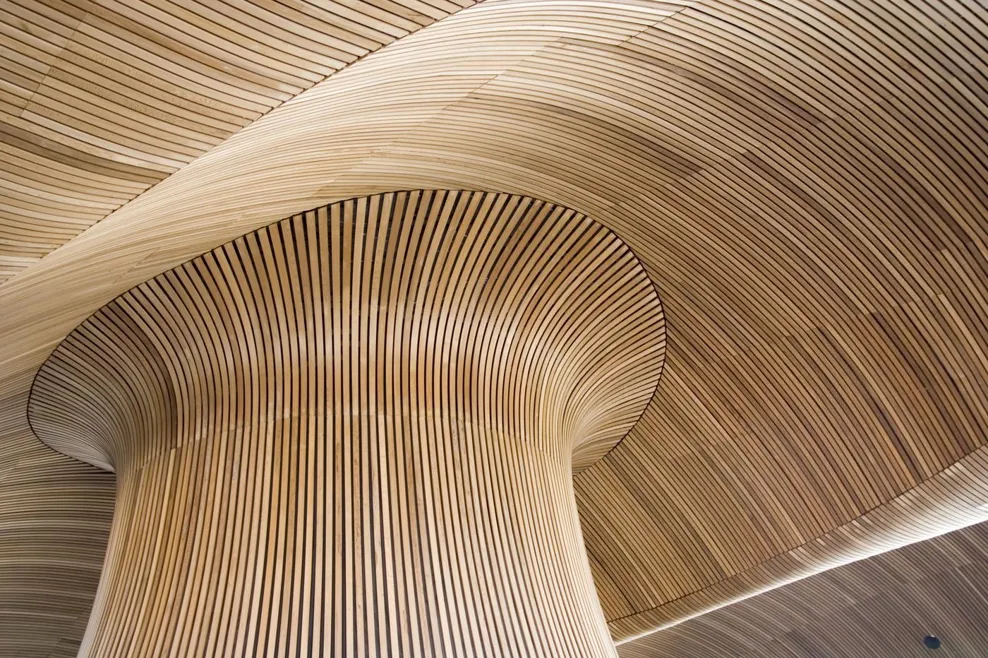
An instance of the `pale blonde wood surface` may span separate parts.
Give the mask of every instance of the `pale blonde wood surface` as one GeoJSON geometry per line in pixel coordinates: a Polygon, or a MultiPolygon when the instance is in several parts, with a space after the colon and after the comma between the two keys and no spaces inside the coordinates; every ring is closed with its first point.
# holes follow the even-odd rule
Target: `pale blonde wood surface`
{"type": "Polygon", "coordinates": [[[264,224],[336,199],[397,189],[448,187],[522,193],[576,209],[615,231],[638,254],[661,293],[669,325],[669,354],[656,402],[626,442],[576,479],[582,526],[602,605],[619,640],[813,572],[798,561],[806,546],[821,552],[812,563],[832,567],[847,553],[863,557],[985,518],[974,494],[987,478],[975,451],[984,445],[988,372],[986,333],[986,39],[988,12],[981,2],[761,1],[556,3],[540,2],[484,2],[393,43],[276,109],[0,287],[0,406],[17,407],[42,361],[68,332],[111,298],[172,266],[264,224]],[[865,514],[872,519],[854,552],[837,540],[865,514]]]}
{"type": "Polygon", "coordinates": [[[629,431],[652,397],[661,371],[664,343],[662,308],[642,265],[612,233],[573,211],[514,195],[427,191],[380,195],[321,207],[246,236],[140,285],[98,312],[67,338],[40,371],[30,402],[30,421],[41,439],[68,454],[110,466],[118,473],[117,513],[94,610],[79,656],[96,658],[127,655],[458,656],[615,656],[583,548],[572,489],[572,472],[597,460],[629,431]]]}
{"type": "Polygon", "coordinates": [[[272,109],[364,55],[473,3],[469,0],[391,0],[259,2],[184,2],[168,0],[4,0],[0,5],[0,225],[0,283],[272,109]]]}

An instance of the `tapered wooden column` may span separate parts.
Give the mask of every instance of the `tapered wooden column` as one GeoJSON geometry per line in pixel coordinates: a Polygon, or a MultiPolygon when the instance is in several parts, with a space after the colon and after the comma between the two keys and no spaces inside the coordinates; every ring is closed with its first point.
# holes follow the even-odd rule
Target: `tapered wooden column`
{"type": "Polygon", "coordinates": [[[526,198],[484,193],[409,192],[351,200],[305,213],[236,240],[139,286],[102,309],[68,337],[38,374],[31,403],[31,424],[49,446],[118,472],[118,506],[104,571],[80,656],[614,656],[583,549],[572,489],[572,473],[606,453],[635,423],[653,393],[663,361],[664,327],[659,300],[636,258],[613,234],[575,212],[526,198]]]}

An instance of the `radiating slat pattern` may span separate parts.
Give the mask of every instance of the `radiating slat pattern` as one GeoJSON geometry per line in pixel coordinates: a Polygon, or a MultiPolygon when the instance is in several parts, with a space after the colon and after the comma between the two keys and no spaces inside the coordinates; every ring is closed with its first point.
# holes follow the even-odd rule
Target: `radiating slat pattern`
{"type": "Polygon", "coordinates": [[[2,0],[0,8],[0,283],[281,103],[370,52],[470,4],[473,0],[384,0],[215,3],[142,0],[2,0]]]}
{"type": "Polygon", "coordinates": [[[815,576],[619,647],[620,658],[654,658],[673,656],[684,658],[728,657],[791,658],[811,656],[850,658],[893,656],[904,658],[964,658],[988,654],[988,525],[981,524],[815,576]],[[933,634],[943,642],[940,649],[932,652],[923,645],[923,637],[933,634]]]}
{"type": "Polygon", "coordinates": [[[118,294],[230,239],[308,208],[359,195],[398,189],[447,188],[501,190],[540,198],[580,211],[611,229],[636,252],[661,293],[669,320],[670,352],[657,398],[628,440],[578,477],[575,489],[595,581],[616,639],[626,639],[826,568],[983,519],[974,494],[987,480],[982,453],[988,414],[988,262],[986,175],[988,11],[982,2],[921,0],[709,0],[693,2],[489,0],[381,48],[260,119],[0,287],[0,409],[18,409],[42,361],[75,326],[118,294]],[[812,548],[812,569],[799,561],[812,548]]]}
{"type": "Polygon", "coordinates": [[[664,353],[664,316],[653,286],[637,259],[612,233],[572,210],[513,195],[429,191],[385,194],[321,207],[242,237],[139,286],[101,310],[68,337],[39,373],[29,415],[37,435],[61,451],[113,468],[118,474],[117,507],[103,577],[80,656],[170,655],[439,656],[613,656],[613,646],[594,592],[576,513],[571,474],[605,454],[637,421],[656,388],[664,353]]]}

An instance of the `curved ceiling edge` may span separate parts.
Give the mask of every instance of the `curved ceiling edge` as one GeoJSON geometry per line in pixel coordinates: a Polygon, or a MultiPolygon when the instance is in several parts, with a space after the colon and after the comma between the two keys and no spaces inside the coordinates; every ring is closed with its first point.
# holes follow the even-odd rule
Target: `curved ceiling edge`
{"type": "MultiPolygon", "coordinates": [[[[528,197],[458,190],[411,190],[343,200],[275,222],[208,251],[121,294],[78,325],[39,368],[29,393],[27,420],[36,437],[53,450],[116,473],[122,463],[142,462],[182,445],[180,419],[193,408],[222,404],[215,390],[250,384],[248,364],[223,378],[209,369],[222,367],[224,353],[244,353],[250,336],[214,336],[231,322],[248,322],[247,306],[268,304],[267,312],[293,319],[303,313],[328,314],[346,298],[346,289],[329,280],[299,309],[284,300],[236,295],[246,307],[230,310],[231,287],[247,284],[222,280],[229,270],[209,270],[217,259],[232,258],[263,271],[290,267],[278,249],[298,249],[300,260],[344,259],[332,266],[334,273],[359,264],[366,281],[348,294],[371,296],[349,311],[359,315],[389,288],[395,315],[425,293],[402,279],[417,268],[416,259],[443,259],[427,277],[453,275],[442,295],[459,300],[454,308],[445,302],[439,306],[442,316],[457,312],[455,323],[494,333],[483,341],[445,345],[444,363],[481,360],[469,350],[520,349],[515,342],[558,340],[555,348],[525,347],[525,369],[538,371],[523,388],[533,395],[546,388],[565,388],[552,372],[576,367],[566,360],[592,361],[600,373],[591,377],[584,363],[579,385],[569,395],[594,409],[587,422],[566,425],[574,437],[573,468],[577,473],[604,456],[633,429],[657,391],[665,356],[665,323],[659,294],[637,256],[608,229],[574,211],[528,197]],[[524,284],[511,304],[488,308],[478,300],[492,294],[486,287],[495,274],[509,288],[524,284]],[[518,305],[539,317],[548,312],[552,325],[521,332],[518,305]],[[388,246],[404,225],[427,226],[402,243],[407,255],[388,246]],[[189,300],[221,297],[228,303],[207,313],[189,300]],[[580,291],[561,273],[565,260],[567,269],[583,270],[580,291]],[[356,243],[371,236],[375,246],[360,262],[356,243]],[[344,240],[327,223],[350,236],[346,254],[327,239],[344,240]],[[605,327],[613,344],[587,343],[588,337],[598,336],[605,327]],[[490,319],[495,312],[507,313],[510,321],[502,328],[490,319]],[[594,309],[588,316],[566,315],[581,304],[594,309]],[[172,358],[191,350],[198,354],[198,363],[172,358]],[[240,320],[218,321],[222,313],[239,314],[240,320]],[[197,326],[194,339],[176,327],[197,326]],[[272,236],[291,230],[293,240],[272,236]],[[489,260],[485,269],[474,271],[483,257],[489,260]],[[620,383],[606,383],[621,370],[620,383]],[[260,238],[274,243],[258,247],[260,238]],[[570,353],[579,344],[583,354],[570,353]]],[[[290,344],[311,329],[311,318],[288,333],[267,330],[259,344],[261,327],[254,327],[256,358],[273,351],[287,355],[290,344]]],[[[380,335],[385,354],[409,348],[410,336],[380,335]]],[[[347,325],[344,321],[316,341],[332,343],[347,325]]],[[[502,389],[493,381],[473,387],[502,389]]],[[[261,307],[250,310],[251,319],[265,312],[261,307]]],[[[202,433],[185,429],[186,438],[202,433]]],[[[296,296],[300,282],[292,275],[296,296]]]]}
{"type": "Polygon", "coordinates": [[[982,523],[916,544],[897,549],[802,580],[735,605],[702,616],[663,632],[620,645],[618,653],[621,658],[650,658],[673,654],[680,658],[708,658],[712,656],[765,656],[808,655],[869,657],[874,655],[915,656],[929,655],[926,637],[939,637],[946,650],[971,656],[984,654],[988,648],[984,607],[977,604],[984,589],[977,583],[988,562],[988,526],[982,523]]]}
{"type": "Polygon", "coordinates": [[[983,447],[895,499],[814,540],[759,565],[744,573],[740,579],[728,579],[677,601],[623,618],[608,620],[612,635],[619,645],[641,641],[645,646],[649,635],[702,615],[823,572],[988,521],[988,491],[983,484],[988,478],[988,448],[983,447]]]}

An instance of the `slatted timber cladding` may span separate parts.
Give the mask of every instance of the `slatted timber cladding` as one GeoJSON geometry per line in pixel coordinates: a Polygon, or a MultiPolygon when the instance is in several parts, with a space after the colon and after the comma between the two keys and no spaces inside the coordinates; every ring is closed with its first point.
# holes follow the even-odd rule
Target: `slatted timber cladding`
{"type": "Polygon", "coordinates": [[[620,646],[620,658],[704,658],[711,656],[729,658],[792,658],[810,656],[834,658],[941,658],[969,658],[988,654],[988,524],[978,525],[833,570],[681,624],[675,628],[620,646]],[[934,635],[943,641],[940,649],[932,652],[922,644],[926,635],[934,635]]]}
{"type": "Polygon", "coordinates": [[[0,283],[275,107],[370,52],[471,4],[473,0],[391,0],[259,2],[179,2],[154,0],[2,0],[0,8],[0,283]]]}
{"type": "Polygon", "coordinates": [[[571,474],[605,454],[635,424],[656,388],[664,351],[663,316],[654,288],[636,258],[612,233],[576,212],[523,197],[488,193],[410,192],[357,199],[310,211],[234,241],[139,286],[102,309],[67,338],[40,372],[33,391],[29,418],[40,438],[65,453],[113,468],[118,475],[117,507],[100,589],[80,656],[212,655],[235,656],[614,656],[613,647],[594,590],[580,535],[571,474]]]}
{"type": "Polygon", "coordinates": [[[614,231],[638,256],[661,293],[669,326],[669,352],[658,394],[642,420],[616,450],[576,477],[575,489],[591,568],[615,639],[625,640],[799,578],[985,518],[975,504],[987,478],[983,464],[988,382],[985,159],[988,8],[972,0],[708,0],[693,2],[571,2],[488,0],[383,47],[264,116],[1,286],[0,301],[0,410],[22,413],[26,392],[43,360],[74,327],[117,295],[226,241],[298,212],[342,199],[399,189],[480,189],[527,195],[575,209],[614,231]]]}

